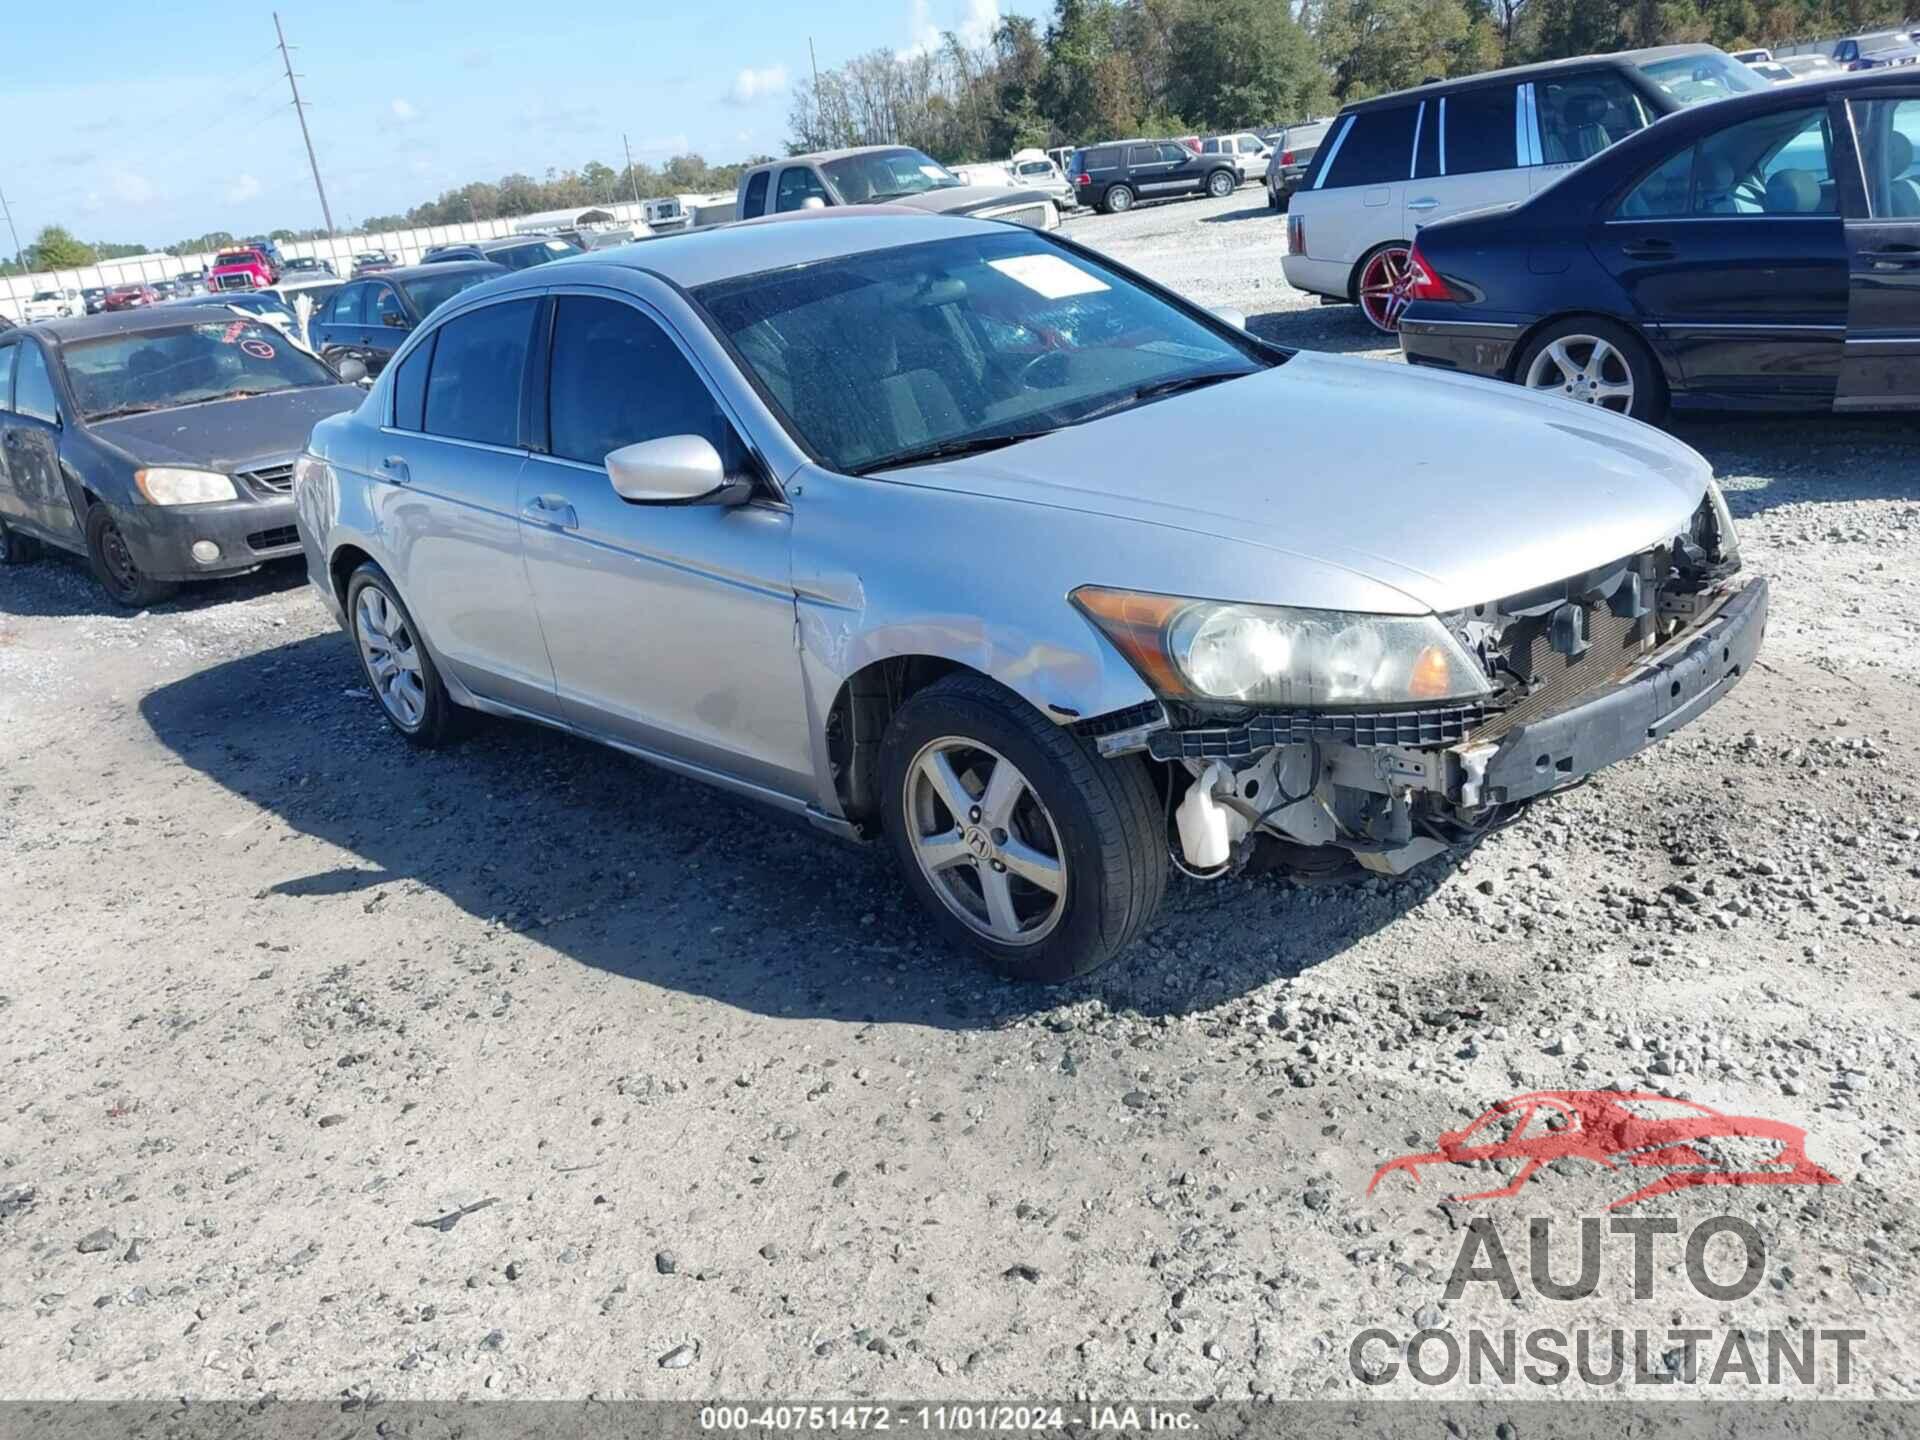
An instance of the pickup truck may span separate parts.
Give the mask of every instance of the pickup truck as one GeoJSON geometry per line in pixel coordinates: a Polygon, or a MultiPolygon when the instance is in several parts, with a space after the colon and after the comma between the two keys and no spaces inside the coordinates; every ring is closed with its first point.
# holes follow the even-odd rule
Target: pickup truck
{"type": "Polygon", "coordinates": [[[269,288],[279,282],[281,275],[278,253],[259,246],[251,246],[221,252],[216,255],[209,272],[207,287],[210,292],[269,288]]]}
{"type": "Polygon", "coordinates": [[[832,206],[885,203],[907,206],[933,213],[1003,220],[1047,231],[1059,227],[1055,203],[1042,192],[1005,185],[972,185],[919,150],[902,146],[871,146],[790,157],[754,167],[742,174],[736,196],[736,220],[832,206]]]}
{"type": "Polygon", "coordinates": [[[85,315],[86,302],[79,288],[57,288],[36,291],[26,303],[23,310],[25,323],[32,324],[62,318],[85,315]]]}

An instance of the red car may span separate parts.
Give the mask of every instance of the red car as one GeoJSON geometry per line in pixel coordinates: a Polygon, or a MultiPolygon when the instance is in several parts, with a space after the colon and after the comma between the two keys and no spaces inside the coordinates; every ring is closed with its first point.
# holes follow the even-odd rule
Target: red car
{"type": "Polygon", "coordinates": [[[209,291],[264,289],[278,283],[281,278],[277,256],[259,247],[245,247],[218,253],[210,269],[206,283],[209,291]]]}
{"type": "Polygon", "coordinates": [[[152,287],[142,284],[135,284],[116,287],[109,290],[103,298],[102,309],[108,311],[120,311],[129,310],[157,303],[160,297],[152,287]]]}
{"type": "Polygon", "coordinates": [[[1420,1165],[1509,1159],[1521,1163],[1512,1181],[1498,1189],[1451,1197],[1460,1202],[1515,1196],[1540,1166],[1565,1157],[1591,1161],[1611,1171],[1624,1167],[1665,1170],[1665,1174],[1609,1205],[1609,1210],[1696,1185],[1836,1184],[1839,1179],[1807,1158],[1805,1131],[1790,1124],[1753,1117],[1727,1115],[1700,1104],[1647,1093],[1603,1091],[1535,1092],[1500,1102],[1460,1131],[1441,1133],[1436,1151],[1403,1155],[1379,1167],[1369,1185],[1368,1194],[1390,1173],[1403,1170],[1418,1184],[1420,1165]],[[1739,1169],[1726,1158],[1711,1158],[1702,1151],[1729,1148],[1727,1142],[1759,1143],[1770,1152],[1751,1166],[1739,1169]]]}

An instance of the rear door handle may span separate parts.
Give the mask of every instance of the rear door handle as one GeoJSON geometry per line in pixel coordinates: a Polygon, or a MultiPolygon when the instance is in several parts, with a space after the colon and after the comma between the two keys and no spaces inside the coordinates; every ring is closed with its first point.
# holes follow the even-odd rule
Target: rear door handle
{"type": "Polygon", "coordinates": [[[396,483],[404,485],[410,483],[410,468],[404,458],[397,456],[386,456],[381,463],[381,467],[396,483]]]}
{"type": "Polygon", "coordinates": [[[578,529],[577,515],[573,506],[560,495],[534,496],[526,501],[521,512],[523,520],[547,527],[568,530],[578,529]]]}
{"type": "Polygon", "coordinates": [[[1861,258],[1874,262],[1877,266],[1895,267],[1920,263],[1920,245],[1904,244],[1895,244],[1879,249],[1861,252],[1861,258]]]}
{"type": "Polygon", "coordinates": [[[1412,211],[1425,211],[1438,207],[1439,201],[1434,197],[1423,197],[1418,199],[1408,201],[1406,208],[1412,211]]]}
{"type": "Polygon", "coordinates": [[[1670,258],[1674,252],[1673,242],[1664,240],[1647,240],[1626,243],[1622,247],[1622,253],[1630,258],[1639,259],[1659,259],[1670,258]]]}

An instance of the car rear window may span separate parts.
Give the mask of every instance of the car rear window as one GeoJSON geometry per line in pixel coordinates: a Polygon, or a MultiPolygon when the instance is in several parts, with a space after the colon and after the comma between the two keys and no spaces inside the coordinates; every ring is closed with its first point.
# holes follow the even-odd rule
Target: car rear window
{"type": "Polygon", "coordinates": [[[1320,187],[1329,189],[1380,184],[1409,179],[1418,104],[1412,103],[1358,113],[1326,168],[1325,180],[1320,187]]]}
{"type": "Polygon", "coordinates": [[[1088,170],[1116,168],[1120,163],[1120,150],[1116,147],[1100,147],[1086,153],[1083,168],[1088,170]]]}

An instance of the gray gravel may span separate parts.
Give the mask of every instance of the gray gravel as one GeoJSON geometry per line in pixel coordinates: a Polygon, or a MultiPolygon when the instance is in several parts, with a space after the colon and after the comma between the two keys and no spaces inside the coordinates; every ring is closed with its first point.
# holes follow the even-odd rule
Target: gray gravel
{"type": "MultiPolygon", "coordinates": [[[[1920,538],[1911,423],[1723,421],[1683,429],[1728,480],[1751,564],[1776,581],[1765,664],[1699,725],[1465,853],[1400,881],[1306,888],[1268,877],[1177,888],[1145,945],[1089,981],[1050,992],[1003,984],[935,941],[879,854],[852,850],[614,754],[531,729],[492,723],[455,751],[417,755],[383,729],[347,649],[293,571],[276,570],[132,617],[109,610],[78,566],[58,559],[0,577],[0,1088],[0,1395],[64,1396],[1352,1395],[1346,1347],[1364,1326],[1856,1326],[1854,1394],[1908,1394],[1919,1372],[1913,1186],[1920,1107],[1920,761],[1908,738],[1920,693],[1914,581],[1920,538]],[[1707,1301],[1663,1264],[1653,1300],[1633,1301],[1617,1246],[1601,1294],[1573,1303],[1443,1290],[1470,1216],[1496,1214],[1520,1255],[1526,1216],[1603,1216],[1623,1179],[1571,1162],[1542,1170],[1517,1202],[1441,1203],[1501,1178],[1442,1166],[1365,1192],[1374,1168],[1516,1092],[1618,1084],[1798,1124],[1839,1186],[1684,1192],[1635,1208],[1682,1224],[1726,1210],[1766,1236],[1768,1282],[1739,1302],[1707,1301]]],[[[1379,351],[1356,312],[1309,305],[1280,278],[1281,220],[1246,192],[1072,222],[1071,232],[1290,343],[1379,351]]],[[[1249,417],[1284,467],[1287,416],[1249,417]]]]}

